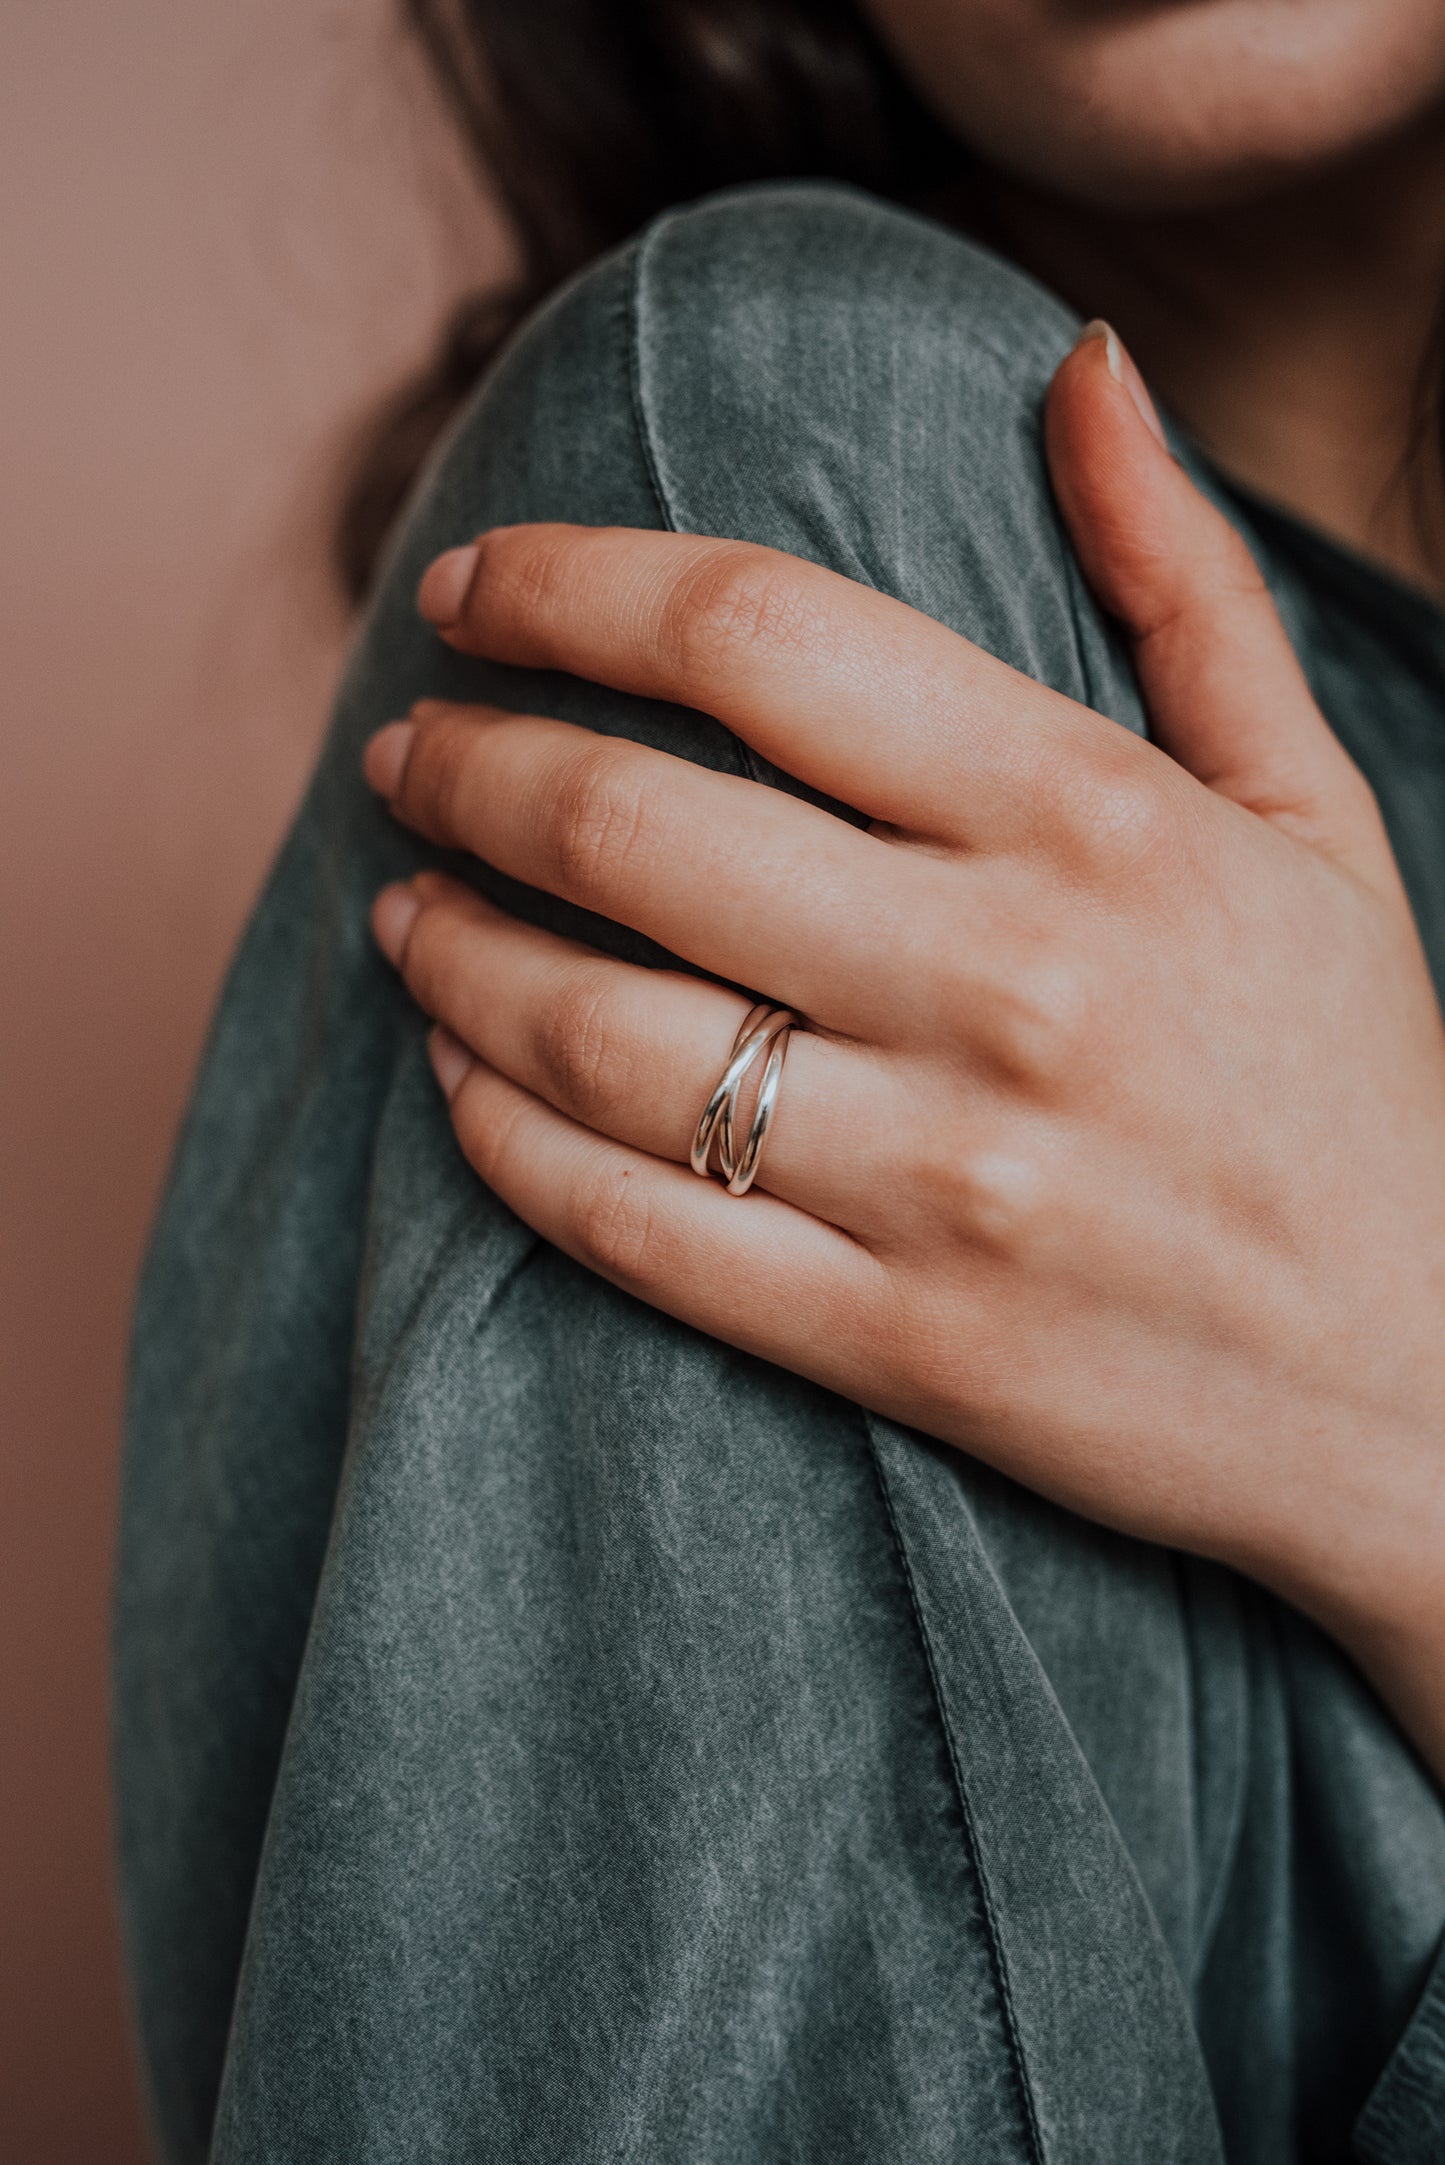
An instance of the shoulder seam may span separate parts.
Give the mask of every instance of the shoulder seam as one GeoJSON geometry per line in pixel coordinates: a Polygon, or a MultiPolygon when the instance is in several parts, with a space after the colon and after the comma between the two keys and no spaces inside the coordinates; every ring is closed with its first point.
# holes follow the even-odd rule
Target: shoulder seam
{"type": "Polygon", "coordinates": [[[641,345],[642,284],[645,253],[651,229],[635,242],[631,254],[631,269],[622,303],[625,313],[625,334],[630,404],[634,430],[654,501],[666,531],[678,532],[677,521],[662,478],[643,392],[641,345]]]}

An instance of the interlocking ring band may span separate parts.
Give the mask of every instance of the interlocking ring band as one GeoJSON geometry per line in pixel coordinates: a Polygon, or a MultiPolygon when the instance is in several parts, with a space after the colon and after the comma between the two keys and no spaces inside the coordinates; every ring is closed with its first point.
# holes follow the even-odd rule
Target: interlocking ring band
{"type": "Polygon", "coordinates": [[[753,1007],[740,1025],[726,1066],[701,1115],[691,1144],[690,1163],[694,1172],[708,1178],[715,1144],[718,1174],[732,1196],[746,1193],[757,1174],[777,1099],[789,1038],[800,1019],[790,1010],[762,1003],[753,1007]],[[737,1107],[742,1084],[756,1063],[764,1058],[765,1065],[748,1133],[740,1155],[736,1147],[737,1107]]]}

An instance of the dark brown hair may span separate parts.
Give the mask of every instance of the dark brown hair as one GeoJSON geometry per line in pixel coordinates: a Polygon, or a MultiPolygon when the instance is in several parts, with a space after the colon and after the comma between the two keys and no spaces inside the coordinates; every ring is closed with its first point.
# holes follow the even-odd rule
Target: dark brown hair
{"type": "Polygon", "coordinates": [[[343,588],[354,603],[368,591],[384,539],[427,452],[509,332],[561,280],[671,206],[729,185],[784,176],[835,177],[904,203],[922,201],[964,163],[964,153],[916,99],[851,0],[402,0],[408,27],[419,38],[476,162],[512,220],[521,274],[506,290],[474,296],[457,309],[431,362],[372,418],[359,446],[335,527],[335,563],[343,588]]]}

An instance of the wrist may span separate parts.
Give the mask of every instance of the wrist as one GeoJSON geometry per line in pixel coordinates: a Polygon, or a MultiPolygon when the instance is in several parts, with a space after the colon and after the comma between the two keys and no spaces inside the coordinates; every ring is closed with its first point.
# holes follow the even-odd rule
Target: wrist
{"type": "Polygon", "coordinates": [[[1445,1789],[1445,1600],[1444,1596],[1411,1616],[1361,1626],[1352,1635],[1338,1634],[1340,1642],[1394,1717],[1440,1785],[1445,1789]]]}
{"type": "Polygon", "coordinates": [[[1343,1450],[1339,1480],[1312,1482],[1307,1503],[1294,1513],[1291,1539],[1255,1575],[1314,1620],[1340,1644],[1377,1691],[1443,1784],[1445,1780],[1445,1414],[1445,1409],[1432,1424],[1414,1423],[1404,1439],[1361,1447],[1358,1430],[1343,1450]]]}

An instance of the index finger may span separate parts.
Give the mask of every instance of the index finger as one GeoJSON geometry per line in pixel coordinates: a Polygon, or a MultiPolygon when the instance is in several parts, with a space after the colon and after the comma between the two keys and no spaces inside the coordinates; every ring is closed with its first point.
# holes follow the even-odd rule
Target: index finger
{"type": "Polygon", "coordinates": [[[557,669],[620,690],[708,711],[778,769],[889,826],[946,842],[1006,846],[1020,824],[1034,830],[1080,755],[1106,726],[1092,711],[1039,684],[908,605],[813,563],[752,544],[641,530],[532,525],[495,530],[435,561],[420,584],[421,611],[458,650],[515,665],[557,669]]]}

